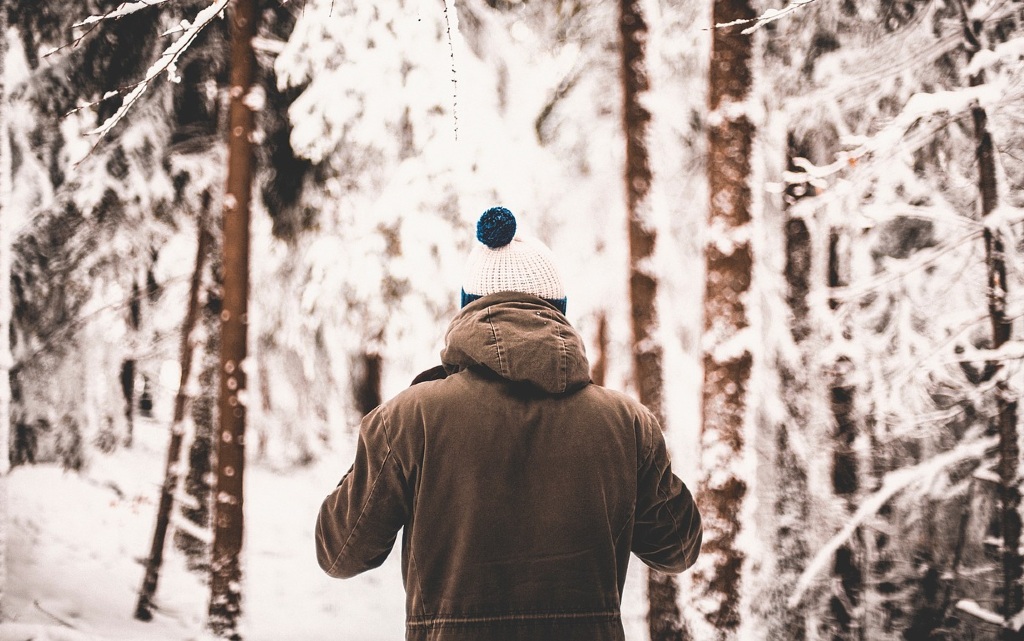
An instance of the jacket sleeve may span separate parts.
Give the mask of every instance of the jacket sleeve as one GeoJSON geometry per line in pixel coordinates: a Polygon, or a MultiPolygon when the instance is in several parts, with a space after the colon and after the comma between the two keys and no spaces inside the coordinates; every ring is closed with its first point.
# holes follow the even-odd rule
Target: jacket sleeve
{"type": "Polygon", "coordinates": [[[322,503],[316,525],[316,551],[319,564],[326,573],[336,578],[348,578],[381,565],[393,548],[398,532],[408,520],[411,497],[403,470],[393,448],[384,407],[379,407],[364,418],[361,424],[355,461],[338,486],[322,503]]]}
{"type": "Polygon", "coordinates": [[[638,471],[637,497],[632,550],[649,567],[665,573],[679,573],[693,565],[699,555],[703,532],[700,514],[691,494],[683,482],[672,473],[664,436],[654,416],[648,416],[641,430],[646,453],[641,459],[638,471]]]}

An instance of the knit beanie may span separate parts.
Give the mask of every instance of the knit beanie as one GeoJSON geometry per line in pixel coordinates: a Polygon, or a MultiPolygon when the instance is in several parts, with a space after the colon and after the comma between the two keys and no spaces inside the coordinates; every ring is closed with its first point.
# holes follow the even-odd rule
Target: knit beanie
{"type": "Polygon", "coordinates": [[[562,282],[554,263],[554,257],[550,249],[537,239],[516,234],[516,221],[512,212],[503,207],[492,207],[483,213],[477,224],[477,239],[481,242],[471,251],[465,270],[462,292],[462,306],[489,294],[510,291],[531,294],[552,303],[564,314],[566,310],[566,298],[562,282]]]}

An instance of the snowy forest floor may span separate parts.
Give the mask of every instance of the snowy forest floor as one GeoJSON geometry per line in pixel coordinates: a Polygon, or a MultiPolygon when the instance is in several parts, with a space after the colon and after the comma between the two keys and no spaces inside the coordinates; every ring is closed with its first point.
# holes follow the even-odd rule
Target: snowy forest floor
{"type": "MultiPolygon", "coordinates": [[[[183,557],[169,540],[156,599],[159,610],[150,624],[132,618],[151,538],[167,440],[166,428],[154,422],[138,421],[135,447],[96,457],[82,474],[67,472],[52,464],[16,467],[8,477],[9,510],[8,539],[9,578],[0,630],[0,641],[92,641],[109,640],[182,641],[207,638],[204,625],[208,594],[204,578],[186,570],[183,557]]],[[[350,464],[355,435],[310,467],[280,472],[255,464],[246,471],[244,567],[244,638],[248,641],[302,640],[393,641],[404,638],[404,599],[398,545],[382,568],[346,581],[331,580],[316,565],[312,531],[318,506],[350,464]]],[[[644,576],[641,562],[631,560],[623,606],[623,618],[628,639],[644,639],[644,576]]]]}

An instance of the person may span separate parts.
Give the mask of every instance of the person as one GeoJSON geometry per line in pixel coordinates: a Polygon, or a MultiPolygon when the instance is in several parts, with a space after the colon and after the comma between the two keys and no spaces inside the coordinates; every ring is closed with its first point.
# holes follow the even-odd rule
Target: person
{"type": "Polygon", "coordinates": [[[447,328],[441,366],[420,375],[411,387],[370,412],[362,421],[355,460],[337,488],[323,502],[315,527],[318,564],[332,577],[347,578],[383,564],[402,529],[402,571],[406,594],[406,638],[411,641],[624,640],[620,606],[630,551],[659,572],[678,573],[695,563],[703,536],[700,515],[689,490],[672,472],[659,422],[644,406],[627,396],[591,383],[582,339],[565,318],[566,296],[550,250],[537,240],[517,235],[515,217],[503,207],[486,210],[477,226],[478,244],[469,257],[462,292],[463,308],[447,328]]]}

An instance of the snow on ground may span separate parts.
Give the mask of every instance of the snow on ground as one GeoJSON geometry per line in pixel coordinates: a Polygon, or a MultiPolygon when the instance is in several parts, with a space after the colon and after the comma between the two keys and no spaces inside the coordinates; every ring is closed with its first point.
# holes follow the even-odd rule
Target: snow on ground
{"type": "MultiPolygon", "coordinates": [[[[0,641],[197,641],[208,638],[203,628],[208,594],[203,578],[188,572],[178,551],[169,542],[156,599],[159,610],[151,623],[137,622],[132,616],[152,535],[167,432],[155,423],[142,423],[136,425],[136,447],[93,459],[84,474],[70,473],[50,464],[14,468],[8,478],[10,515],[9,538],[9,578],[0,630],[0,641]]],[[[352,443],[347,443],[312,467],[280,473],[252,464],[246,471],[245,597],[243,634],[246,641],[300,640],[393,641],[404,637],[404,593],[401,581],[400,552],[397,548],[381,568],[344,582],[325,576],[316,563],[313,544],[313,526],[320,501],[333,488],[351,461],[352,443]]],[[[639,561],[632,560],[622,611],[628,639],[644,639],[644,575],[639,561]]]]}

